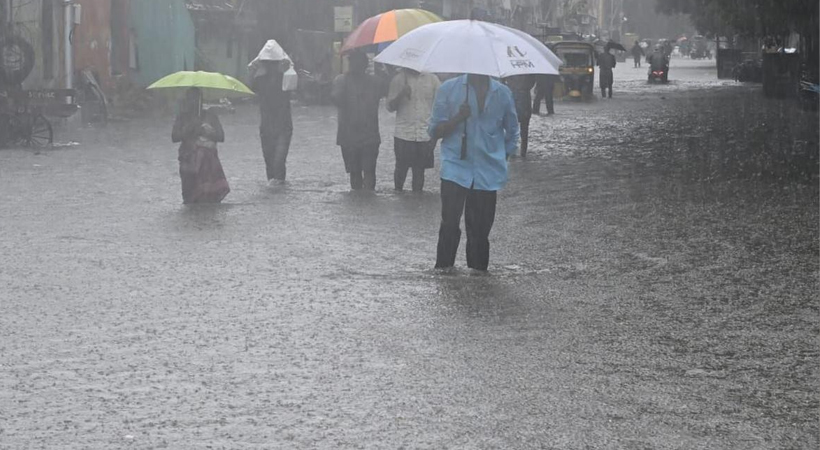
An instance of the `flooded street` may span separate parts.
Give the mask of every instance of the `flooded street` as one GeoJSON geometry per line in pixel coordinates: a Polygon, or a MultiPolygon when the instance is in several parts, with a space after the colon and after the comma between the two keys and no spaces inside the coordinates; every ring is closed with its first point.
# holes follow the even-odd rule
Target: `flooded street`
{"type": "Polygon", "coordinates": [[[764,99],[758,86],[716,80],[713,61],[672,60],[669,85],[648,85],[645,68],[633,70],[631,59],[615,68],[614,99],[588,103],[556,102],[556,116],[532,118],[529,156],[510,161],[510,184],[499,195],[488,276],[473,276],[466,268],[462,243],[453,276],[432,271],[440,216],[438,169],[427,172],[426,193],[393,193],[393,117],[383,110],[376,193],[350,191],[336,139],[336,109],[293,105],[294,132],[286,187],[267,187],[258,135],[258,108],[247,104],[221,117],[227,138],[219,151],[232,191],[221,205],[187,207],[181,202],[176,145],[169,142],[173,116],[159,116],[56,136],[64,145],[38,154],[17,148],[0,152],[0,448],[116,449],[190,448],[743,449],[815,449],[820,445],[819,378],[817,114],[799,111],[793,103],[764,99]]]}

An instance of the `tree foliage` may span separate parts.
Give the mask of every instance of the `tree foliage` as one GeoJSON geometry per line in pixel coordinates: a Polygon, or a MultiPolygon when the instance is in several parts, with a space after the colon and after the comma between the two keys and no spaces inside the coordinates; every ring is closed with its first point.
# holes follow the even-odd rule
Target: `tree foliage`
{"type": "Polygon", "coordinates": [[[690,15],[693,24],[703,33],[718,34],[738,33],[744,35],[764,36],[785,35],[793,31],[809,34],[817,34],[818,18],[818,0],[657,0],[656,9],[661,13],[672,14],[681,13],[690,15]]]}

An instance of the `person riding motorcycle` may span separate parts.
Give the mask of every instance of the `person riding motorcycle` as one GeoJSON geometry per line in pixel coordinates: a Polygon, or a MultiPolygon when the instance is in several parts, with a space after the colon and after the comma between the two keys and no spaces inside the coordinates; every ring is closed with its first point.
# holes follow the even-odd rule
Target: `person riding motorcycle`
{"type": "Polygon", "coordinates": [[[654,50],[652,54],[648,58],[650,65],[650,71],[656,71],[662,70],[668,74],[669,66],[669,59],[661,47],[657,46],[654,50]]]}
{"type": "Polygon", "coordinates": [[[663,47],[657,46],[652,54],[647,58],[650,66],[648,80],[651,82],[659,79],[664,83],[668,81],[669,63],[669,58],[665,53],[663,47]]]}

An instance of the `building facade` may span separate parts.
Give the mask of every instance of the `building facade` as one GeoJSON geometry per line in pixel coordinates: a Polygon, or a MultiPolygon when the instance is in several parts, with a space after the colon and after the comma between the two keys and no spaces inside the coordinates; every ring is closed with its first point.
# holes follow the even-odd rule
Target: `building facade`
{"type": "Polygon", "coordinates": [[[247,66],[254,56],[254,32],[256,28],[256,13],[251,4],[240,0],[187,0],[187,7],[195,26],[196,62],[196,69],[224,73],[242,80],[247,74],[247,66]]]}
{"type": "Polygon", "coordinates": [[[65,87],[66,83],[64,60],[64,13],[64,8],[53,1],[46,0],[30,1],[6,1],[4,10],[5,14],[3,26],[4,34],[9,33],[29,44],[30,54],[24,54],[23,58],[33,60],[33,68],[22,82],[24,89],[46,88],[53,89],[65,87]]]}
{"type": "Polygon", "coordinates": [[[146,86],[167,75],[182,70],[194,70],[196,58],[195,27],[184,0],[130,0],[129,5],[129,28],[132,34],[132,46],[134,53],[131,58],[133,63],[129,70],[129,77],[132,82],[140,86],[146,86]]]}
{"type": "Polygon", "coordinates": [[[68,2],[61,0],[5,0],[8,10],[4,30],[28,42],[33,52],[34,67],[22,83],[23,89],[51,89],[68,87],[81,71],[88,70],[94,74],[105,91],[114,90],[118,78],[125,78],[140,85],[146,85],[176,70],[193,70],[196,56],[194,26],[184,0],[75,0],[68,2]],[[71,27],[70,34],[65,32],[67,23],[71,27]]]}
{"type": "Polygon", "coordinates": [[[387,10],[402,8],[425,8],[447,19],[475,18],[511,26],[536,35],[547,29],[618,39],[624,21],[623,0],[313,0],[307,1],[275,0],[1,0],[6,7],[6,25],[29,42],[34,50],[34,69],[24,82],[26,88],[59,88],[67,86],[66,55],[69,48],[74,76],[85,68],[94,73],[105,91],[113,90],[123,80],[137,86],[145,86],[174,71],[199,69],[217,71],[243,78],[249,61],[267,39],[276,39],[291,54],[296,48],[299,30],[326,33],[332,40],[341,41],[345,35],[334,31],[334,6],[353,6],[355,24],[387,10]],[[71,23],[71,46],[66,45],[66,23],[71,23]],[[66,14],[73,14],[71,21],[66,22],[66,14]]]}

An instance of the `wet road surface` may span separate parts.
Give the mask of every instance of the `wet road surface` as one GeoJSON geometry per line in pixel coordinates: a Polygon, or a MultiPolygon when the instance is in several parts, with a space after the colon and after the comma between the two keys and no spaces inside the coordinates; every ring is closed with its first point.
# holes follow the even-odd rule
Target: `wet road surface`
{"type": "Polygon", "coordinates": [[[170,143],[170,118],[155,117],[57,137],[80,143],[36,154],[27,150],[0,151],[0,448],[161,448],[778,449],[813,449],[818,447],[818,250],[817,115],[796,111],[789,102],[763,100],[758,87],[717,81],[708,62],[673,61],[670,85],[646,85],[645,69],[632,69],[631,61],[616,70],[615,98],[586,104],[557,102],[555,117],[533,117],[530,157],[511,161],[511,182],[499,197],[489,276],[474,276],[465,269],[462,249],[454,276],[432,272],[439,215],[437,171],[428,171],[428,191],[420,195],[392,192],[392,119],[385,112],[377,193],[350,193],[335,139],[335,111],[321,107],[294,107],[295,133],[287,187],[266,187],[253,107],[222,117],[228,141],[219,150],[233,190],[222,206],[181,206],[175,146],[170,143]]]}

